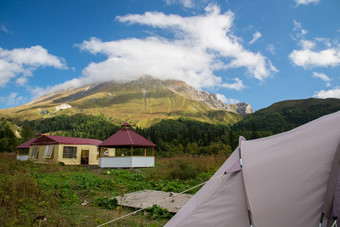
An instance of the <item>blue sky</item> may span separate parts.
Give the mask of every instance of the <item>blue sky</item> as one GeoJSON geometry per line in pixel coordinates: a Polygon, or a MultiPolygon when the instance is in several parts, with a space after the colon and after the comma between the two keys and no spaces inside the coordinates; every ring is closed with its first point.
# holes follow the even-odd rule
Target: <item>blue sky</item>
{"type": "Polygon", "coordinates": [[[46,0],[0,0],[0,109],[22,105],[42,95],[64,89],[82,86],[89,83],[102,82],[111,80],[128,81],[147,74],[160,79],[175,79],[182,80],[200,90],[218,94],[219,98],[226,103],[248,102],[256,110],[267,107],[275,102],[292,99],[340,97],[340,0],[334,0],[222,0],[218,1],[196,0],[148,0],[102,1],[88,0],[77,1],[61,0],[56,1],[46,0]]]}

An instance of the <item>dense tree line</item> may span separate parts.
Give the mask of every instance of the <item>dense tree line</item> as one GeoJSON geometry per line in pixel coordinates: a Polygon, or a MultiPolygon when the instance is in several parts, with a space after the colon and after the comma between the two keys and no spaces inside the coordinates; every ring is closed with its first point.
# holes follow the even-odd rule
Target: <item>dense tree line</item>
{"type": "Polygon", "coordinates": [[[217,124],[217,125],[181,118],[177,120],[163,120],[147,129],[141,129],[137,128],[136,131],[145,137],[157,144],[157,149],[162,156],[172,156],[176,154],[186,154],[197,155],[202,154],[206,155],[222,153],[231,153],[232,148],[234,145],[235,138],[230,138],[229,127],[225,125],[217,124]]]}
{"type": "Polygon", "coordinates": [[[300,106],[292,106],[284,107],[278,110],[272,111],[270,108],[258,111],[232,126],[232,130],[245,133],[255,126],[259,134],[259,138],[271,134],[275,134],[290,130],[320,117],[340,110],[340,104],[336,105],[328,103],[319,103],[311,105],[299,107],[300,106]]]}
{"type": "Polygon", "coordinates": [[[121,128],[117,125],[108,120],[107,118],[101,115],[97,116],[85,115],[81,114],[77,114],[71,116],[61,115],[54,117],[41,120],[33,121],[27,121],[23,122],[24,125],[28,124],[36,132],[43,133],[49,133],[53,135],[66,136],[70,137],[91,138],[95,139],[104,140],[121,128]]]}
{"type": "Polygon", "coordinates": [[[12,129],[11,128],[10,123],[6,120],[2,118],[1,120],[0,118],[0,152],[9,152],[14,151],[16,146],[18,145],[20,141],[19,140],[15,135],[12,129]]]}
{"type": "MultiPolygon", "coordinates": [[[[237,146],[237,134],[231,133],[228,126],[224,125],[215,125],[187,119],[179,119],[177,120],[163,120],[149,128],[145,128],[133,127],[135,131],[156,144],[156,154],[162,156],[169,156],[179,154],[190,154],[194,155],[205,154],[231,153],[232,149],[237,146]]],[[[67,136],[85,138],[93,138],[105,140],[120,129],[119,125],[115,124],[102,115],[98,116],[85,115],[81,114],[77,114],[72,116],[61,115],[50,118],[33,121],[25,121],[20,125],[27,125],[36,133],[45,133],[53,135],[67,136]]]]}

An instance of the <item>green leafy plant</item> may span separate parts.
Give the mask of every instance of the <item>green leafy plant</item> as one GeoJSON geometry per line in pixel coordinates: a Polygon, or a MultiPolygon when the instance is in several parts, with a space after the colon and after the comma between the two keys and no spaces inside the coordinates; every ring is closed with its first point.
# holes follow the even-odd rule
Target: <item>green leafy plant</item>
{"type": "Polygon", "coordinates": [[[94,201],[95,205],[103,208],[110,209],[114,209],[116,208],[118,204],[118,200],[115,198],[110,198],[105,197],[101,198],[98,198],[94,201]]]}
{"type": "Polygon", "coordinates": [[[167,218],[169,219],[173,217],[173,214],[171,213],[166,209],[159,206],[155,204],[153,206],[146,209],[145,210],[147,213],[149,218],[153,219],[163,218],[167,218]]]}

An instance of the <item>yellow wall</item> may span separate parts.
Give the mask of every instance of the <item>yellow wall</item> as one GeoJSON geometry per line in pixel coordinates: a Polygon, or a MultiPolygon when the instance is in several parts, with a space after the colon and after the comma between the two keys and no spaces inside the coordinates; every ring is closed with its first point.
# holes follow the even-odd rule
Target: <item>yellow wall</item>
{"type": "Polygon", "coordinates": [[[45,151],[46,147],[46,145],[37,146],[39,149],[39,154],[37,159],[36,160],[32,159],[32,155],[33,147],[35,146],[30,146],[29,151],[29,160],[36,163],[46,164],[50,164],[62,162],[66,164],[67,165],[80,165],[81,163],[81,151],[84,150],[89,150],[89,165],[98,165],[97,152],[97,146],[93,145],[70,145],[56,144],[53,151],[51,158],[44,158],[45,151]],[[77,147],[76,156],[76,158],[63,158],[63,154],[64,146],[77,147]]]}
{"type": "Polygon", "coordinates": [[[108,156],[111,156],[109,157],[114,156],[115,156],[115,148],[108,148],[108,156]]]}

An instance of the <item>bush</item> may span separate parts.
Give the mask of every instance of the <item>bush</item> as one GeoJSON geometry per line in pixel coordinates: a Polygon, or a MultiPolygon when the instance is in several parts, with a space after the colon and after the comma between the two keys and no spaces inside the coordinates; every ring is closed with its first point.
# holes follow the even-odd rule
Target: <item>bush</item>
{"type": "Polygon", "coordinates": [[[169,219],[173,217],[173,214],[172,214],[166,209],[156,205],[156,204],[151,207],[144,210],[147,212],[149,218],[154,219],[163,218],[167,218],[169,219]]]}
{"type": "Polygon", "coordinates": [[[61,166],[65,166],[65,163],[63,162],[59,162],[60,167],[61,166]]]}
{"type": "Polygon", "coordinates": [[[175,165],[170,172],[170,175],[171,179],[188,179],[197,177],[198,173],[195,167],[191,164],[181,160],[179,160],[175,165]]]}
{"type": "Polygon", "coordinates": [[[97,198],[94,203],[95,203],[96,206],[102,207],[108,209],[114,209],[116,208],[118,204],[118,200],[115,198],[110,198],[104,197],[102,198],[97,198]]]}

